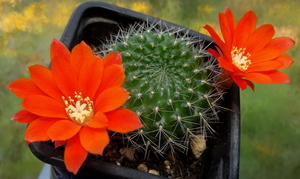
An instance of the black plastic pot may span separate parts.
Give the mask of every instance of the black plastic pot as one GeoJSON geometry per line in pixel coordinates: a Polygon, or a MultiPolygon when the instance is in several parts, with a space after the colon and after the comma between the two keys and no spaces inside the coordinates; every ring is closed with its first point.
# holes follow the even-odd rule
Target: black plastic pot
{"type": "MultiPolygon", "coordinates": [[[[60,40],[70,49],[83,40],[88,44],[98,46],[104,40],[108,39],[109,35],[118,31],[120,26],[127,27],[132,23],[145,21],[157,23],[158,19],[144,14],[139,13],[102,2],[86,2],[77,7],[73,13],[60,40]]],[[[221,121],[215,128],[219,135],[215,138],[210,140],[203,160],[204,164],[203,170],[201,173],[201,178],[218,179],[237,179],[239,175],[240,135],[240,107],[239,90],[236,85],[233,85],[226,95],[223,106],[230,109],[220,116],[221,121]]],[[[33,142],[29,146],[34,155],[42,161],[52,165],[52,178],[55,179],[97,179],[102,178],[112,179],[116,178],[133,179],[157,179],[165,177],[152,175],[135,169],[118,166],[114,164],[95,159],[92,157],[88,157],[80,169],[76,176],[66,170],[63,161],[63,151],[54,148],[52,142],[33,142]]],[[[213,48],[214,46],[210,37],[191,30],[186,29],[187,35],[198,37],[204,40],[205,45],[213,48]]],[[[170,26],[180,26],[167,22],[163,22],[170,26]]]]}

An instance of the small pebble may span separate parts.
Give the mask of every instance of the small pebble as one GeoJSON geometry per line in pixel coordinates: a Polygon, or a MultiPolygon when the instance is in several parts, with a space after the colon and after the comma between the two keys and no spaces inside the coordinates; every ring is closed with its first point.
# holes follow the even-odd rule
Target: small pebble
{"type": "MultiPolygon", "coordinates": [[[[171,174],[172,172],[171,168],[167,168],[164,170],[167,174],[171,174]]],[[[169,167],[171,166],[166,166],[169,167]]]]}
{"type": "Polygon", "coordinates": [[[135,150],[133,147],[126,147],[122,148],[119,150],[120,154],[124,155],[125,157],[126,158],[131,161],[133,161],[134,160],[135,150]]]}
{"type": "Polygon", "coordinates": [[[169,174],[172,173],[171,166],[171,162],[169,160],[165,160],[164,163],[165,167],[166,167],[164,171],[169,174]]]}
{"type": "Polygon", "coordinates": [[[144,164],[139,164],[137,167],[137,169],[141,171],[148,172],[148,167],[144,164]]]}
{"type": "Polygon", "coordinates": [[[196,136],[191,138],[190,141],[190,147],[193,154],[194,158],[198,159],[199,158],[206,148],[206,141],[203,136],[204,135],[199,134],[197,135],[196,136]]]}
{"type": "Polygon", "coordinates": [[[165,160],[164,163],[165,166],[171,166],[171,162],[169,160],[165,160]]]}
{"type": "Polygon", "coordinates": [[[156,175],[159,175],[159,172],[156,170],[150,169],[148,172],[148,173],[156,175]]]}

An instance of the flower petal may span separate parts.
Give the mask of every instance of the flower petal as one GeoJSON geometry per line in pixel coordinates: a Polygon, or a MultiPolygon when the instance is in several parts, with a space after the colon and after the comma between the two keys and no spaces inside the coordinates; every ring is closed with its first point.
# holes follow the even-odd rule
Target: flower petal
{"type": "Polygon", "coordinates": [[[254,30],[256,25],[257,19],[257,18],[254,12],[252,11],[248,11],[240,20],[237,25],[235,31],[233,39],[233,44],[231,45],[239,48],[241,48],[245,47],[245,45],[250,35],[254,30]]]}
{"type": "Polygon", "coordinates": [[[108,54],[104,57],[103,62],[104,60],[104,67],[107,67],[113,64],[121,65],[122,63],[122,58],[121,53],[113,52],[108,54]]]}
{"type": "Polygon", "coordinates": [[[286,54],[282,54],[277,58],[275,60],[281,61],[283,65],[277,70],[279,70],[288,68],[292,65],[294,61],[292,59],[290,55],[286,54]]]}
{"type": "Polygon", "coordinates": [[[251,81],[258,83],[266,84],[270,84],[272,83],[272,79],[268,76],[262,73],[246,73],[242,76],[250,80],[251,81]]]}
{"type": "Polygon", "coordinates": [[[219,57],[218,60],[219,63],[219,67],[222,67],[228,71],[233,72],[235,68],[234,67],[232,64],[227,62],[225,58],[221,57],[219,57]]]}
{"type": "Polygon", "coordinates": [[[260,62],[270,60],[272,60],[278,57],[283,53],[291,48],[295,43],[292,39],[285,37],[279,37],[273,39],[261,50],[257,52],[251,56],[251,60],[255,62],[260,62]]]}
{"type": "Polygon", "coordinates": [[[232,76],[232,78],[237,85],[243,90],[247,88],[247,81],[246,83],[245,79],[240,78],[242,77],[236,76],[232,76]]]}
{"type": "Polygon", "coordinates": [[[250,58],[253,63],[258,63],[267,61],[272,60],[278,57],[281,53],[277,48],[273,48],[269,47],[270,48],[264,48],[261,50],[253,54],[252,54],[250,58]]]}
{"type": "Polygon", "coordinates": [[[102,79],[103,71],[104,67],[103,66],[103,62],[98,56],[94,56],[87,59],[83,59],[81,60],[86,60],[85,63],[82,64],[82,67],[79,76],[79,83],[80,91],[82,92],[83,96],[87,96],[91,99],[93,100],[94,98],[94,96],[98,89],[102,79]]]}
{"type": "Polygon", "coordinates": [[[66,141],[56,141],[54,142],[55,148],[57,148],[66,144],[66,141]]]}
{"type": "Polygon", "coordinates": [[[47,132],[48,135],[52,141],[61,140],[65,140],[69,139],[79,132],[79,131],[81,128],[83,126],[70,120],[61,120],[57,122],[50,127],[47,132]]]}
{"type": "Polygon", "coordinates": [[[250,86],[254,92],[254,85],[251,81],[244,79],[240,78],[242,77],[236,76],[232,76],[232,78],[237,85],[243,90],[244,90],[248,87],[246,86],[250,86]]]}
{"type": "Polygon", "coordinates": [[[253,83],[251,81],[247,80],[244,81],[246,81],[248,86],[250,86],[250,87],[254,92],[254,88],[255,88],[253,83]]]}
{"type": "Polygon", "coordinates": [[[83,41],[77,45],[72,49],[70,57],[70,63],[74,70],[75,70],[75,74],[78,76],[84,63],[91,59],[98,58],[100,61],[100,57],[94,55],[94,54],[91,48],[83,41]]]}
{"type": "Polygon", "coordinates": [[[53,78],[51,71],[47,68],[43,66],[39,65],[34,65],[28,68],[30,73],[31,78],[36,85],[44,92],[51,97],[59,101],[61,101],[63,95],[57,86],[53,78]]]}
{"type": "Polygon", "coordinates": [[[23,99],[27,96],[32,95],[45,95],[45,93],[39,89],[31,79],[21,78],[16,80],[15,80],[9,84],[7,86],[8,89],[12,91],[15,95],[22,99],[23,99]]]}
{"type": "Polygon", "coordinates": [[[49,97],[41,95],[31,95],[26,97],[21,105],[23,107],[28,111],[32,113],[40,116],[49,117],[64,118],[68,119],[68,117],[65,111],[65,105],[64,107],[63,103],[60,103],[53,99],[49,97]]]}
{"type": "Polygon", "coordinates": [[[275,31],[273,25],[269,24],[264,24],[266,25],[263,25],[258,28],[250,35],[246,45],[245,44],[247,51],[251,54],[252,54],[256,52],[266,46],[271,40],[275,33],[275,31]]]}
{"type": "Polygon", "coordinates": [[[272,84],[279,84],[290,83],[290,80],[288,75],[282,72],[278,71],[271,71],[267,72],[263,72],[263,74],[269,76],[267,77],[271,78],[272,82],[272,84]]]}
{"type": "Polygon", "coordinates": [[[96,95],[97,96],[103,91],[108,88],[114,87],[118,87],[122,86],[124,82],[126,77],[124,73],[124,69],[122,66],[114,64],[112,64],[104,69],[103,74],[102,80],[96,95]]]}
{"type": "Polygon", "coordinates": [[[295,43],[291,38],[285,37],[278,37],[273,39],[267,44],[266,48],[270,47],[275,48],[281,52],[279,53],[283,53],[291,49],[295,44],[295,43]]]}
{"type": "Polygon", "coordinates": [[[108,119],[108,125],[107,129],[115,132],[124,133],[130,132],[137,129],[141,127],[143,127],[143,125],[140,120],[136,113],[128,109],[124,108],[119,108],[115,110],[107,113],[105,113],[105,114],[108,119]]]}
{"type": "MultiPolygon", "coordinates": [[[[82,146],[79,137],[79,135],[78,134],[71,138],[72,139],[67,140],[65,149],[64,154],[64,160],[66,167],[68,171],[73,173],[76,174],[84,162],[88,155],[88,151],[86,151],[82,146]]],[[[92,139],[91,141],[93,141],[92,139]]]]}
{"type": "Polygon", "coordinates": [[[81,129],[79,134],[81,143],[82,145],[85,149],[86,150],[91,153],[96,154],[102,155],[105,148],[109,143],[110,139],[107,132],[105,128],[96,129],[92,128],[86,126],[81,129]],[[92,139],[94,140],[91,140],[92,139]]]}
{"type": "Polygon", "coordinates": [[[52,68],[52,74],[55,81],[58,87],[64,95],[66,97],[73,96],[75,91],[79,92],[78,80],[78,76],[75,74],[77,74],[71,65],[64,60],[60,57],[57,57],[52,59],[51,70],[52,68]]]}
{"type": "Polygon", "coordinates": [[[232,27],[230,27],[228,22],[227,19],[226,15],[222,13],[219,13],[219,19],[220,27],[222,34],[223,37],[225,42],[228,46],[231,46],[232,44],[233,35],[234,35],[231,31],[232,27]]]}
{"type": "Polygon", "coordinates": [[[67,61],[68,62],[69,62],[70,52],[65,46],[62,42],[56,39],[53,39],[50,47],[50,56],[52,60],[55,57],[59,57],[67,61]]]}
{"type": "Polygon", "coordinates": [[[267,71],[276,70],[283,66],[283,63],[280,61],[274,60],[270,60],[272,61],[269,61],[258,63],[251,64],[247,70],[248,74],[250,72],[267,71]]]}
{"type": "Polygon", "coordinates": [[[230,29],[230,33],[233,34],[235,30],[236,26],[236,24],[235,20],[234,15],[230,9],[226,7],[224,13],[226,17],[228,25],[230,29]]]}
{"type": "Polygon", "coordinates": [[[26,110],[21,110],[17,112],[11,119],[12,120],[17,121],[15,122],[26,123],[30,123],[39,118],[41,117],[37,115],[31,113],[26,110]]]}
{"type": "Polygon", "coordinates": [[[93,128],[104,128],[108,126],[107,120],[108,121],[107,117],[102,112],[98,111],[94,116],[93,119],[87,122],[86,125],[93,128]]]}
{"type": "Polygon", "coordinates": [[[115,109],[121,106],[127,101],[129,94],[124,88],[118,87],[115,87],[107,89],[100,94],[97,99],[95,105],[96,111],[107,112],[115,109]]]}
{"type": "Polygon", "coordinates": [[[47,135],[47,131],[52,125],[62,119],[46,118],[42,117],[35,120],[29,124],[25,132],[25,136],[24,137],[27,142],[32,143],[30,142],[42,141],[46,141],[50,140],[49,136],[47,135]]]}
{"type": "Polygon", "coordinates": [[[204,28],[208,31],[210,35],[213,39],[216,44],[223,50],[225,51],[225,50],[221,48],[224,47],[225,47],[224,43],[219,36],[211,26],[207,25],[206,25],[202,28],[204,28]]]}

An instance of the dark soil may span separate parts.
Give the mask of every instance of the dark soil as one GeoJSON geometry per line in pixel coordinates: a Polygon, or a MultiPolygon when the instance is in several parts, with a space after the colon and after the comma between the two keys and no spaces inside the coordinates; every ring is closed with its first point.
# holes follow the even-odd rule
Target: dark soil
{"type": "Polygon", "coordinates": [[[148,170],[154,170],[158,171],[160,176],[163,176],[168,178],[179,179],[196,179],[200,178],[203,169],[203,165],[202,156],[206,154],[205,151],[199,159],[194,159],[191,155],[187,155],[180,153],[176,153],[172,156],[170,153],[165,155],[164,157],[156,156],[153,152],[149,152],[149,155],[146,159],[143,154],[130,147],[123,146],[121,141],[113,139],[110,143],[106,148],[104,152],[103,156],[98,156],[98,159],[108,162],[117,164],[123,166],[132,168],[137,169],[138,165],[143,164],[147,166],[148,170]],[[123,154],[120,153],[120,149],[123,154]]]}

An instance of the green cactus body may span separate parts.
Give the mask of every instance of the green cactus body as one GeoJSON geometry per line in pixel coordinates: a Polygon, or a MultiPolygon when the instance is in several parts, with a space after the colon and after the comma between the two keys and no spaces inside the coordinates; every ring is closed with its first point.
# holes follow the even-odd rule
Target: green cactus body
{"type": "Polygon", "coordinates": [[[122,30],[113,43],[109,47],[109,51],[122,52],[122,58],[126,76],[126,80],[124,86],[130,93],[130,98],[123,107],[125,107],[136,112],[145,126],[137,131],[126,134],[129,143],[138,149],[145,150],[152,149],[162,156],[169,148],[172,152],[176,150],[186,153],[188,149],[189,138],[199,133],[205,135],[205,129],[209,120],[213,120],[217,117],[216,102],[221,96],[221,92],[215,87],[213,74],[217,73],[211,57],[200,47],[195,47],[195,40],[191,39],[184,35],[179,37],[179,30],[171,29],[160,30],[152,25],[151,28],[146,28],[141,25],[134,25],[129,32],[122,30]]]}

